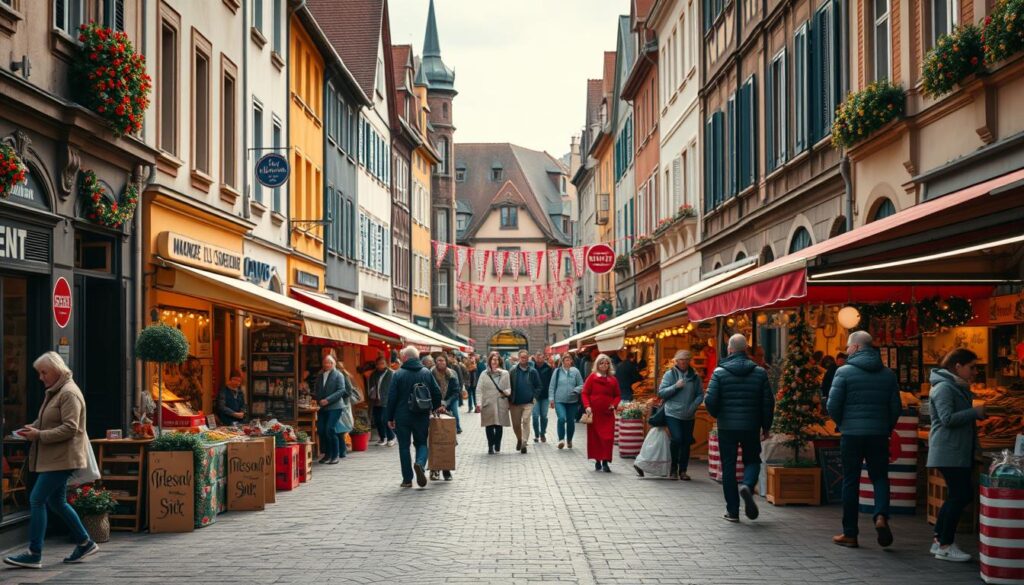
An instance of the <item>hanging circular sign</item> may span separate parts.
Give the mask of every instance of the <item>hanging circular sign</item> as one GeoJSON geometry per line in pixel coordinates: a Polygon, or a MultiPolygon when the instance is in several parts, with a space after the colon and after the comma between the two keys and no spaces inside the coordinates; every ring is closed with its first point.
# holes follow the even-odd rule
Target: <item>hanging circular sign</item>
{"type": "Polygon", "coordinates": [[[72,311],[72,293],[68,281],[63,277],[59,277],[55,282],[52,301],[53,313],[56,324],[63,329],[69,324],[72,311]]]}
{"type": "Polygon", "coordinates": [[[589,248],[586,257],[586,264],[592,272],[599,274],[607,273],[613,269],[615,261],[615,252],[608,244],[598,244],[589,248]]]}
{"type": "Polygon", "coordinates": [[[289,175],[289,165],[286,157],[277,153],[269,153],[264,155],[257,161],[255,169],[256,180],[262,185],[269,188],[276,188],[282,186],[287,182],[289,175]]]}

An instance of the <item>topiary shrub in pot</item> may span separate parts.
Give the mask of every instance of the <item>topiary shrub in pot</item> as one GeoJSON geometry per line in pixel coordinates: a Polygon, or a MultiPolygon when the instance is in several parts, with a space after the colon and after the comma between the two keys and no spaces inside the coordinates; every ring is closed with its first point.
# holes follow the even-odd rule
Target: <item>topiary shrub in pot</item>
{"type": "MultiPolygon", "coordinates": [[[[189,351],[189,344],[183,333],[179,330],[164,324],[157,324],[146,328],[140,333],[136,341],[135,352],[138,359],[159,364],[170,363],[181,364],[187,359],[189,351]]],[[[158,389],[157,424],[158,432],[162,431],[162,406],[163,384],[162,376],[163,368],[158,367],[158,389]]]]}

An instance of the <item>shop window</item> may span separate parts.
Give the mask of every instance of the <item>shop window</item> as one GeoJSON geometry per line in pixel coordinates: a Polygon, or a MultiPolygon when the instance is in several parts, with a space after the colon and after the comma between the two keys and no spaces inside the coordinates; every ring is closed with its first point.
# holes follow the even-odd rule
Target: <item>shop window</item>
{"type": "MultiPolygon", "coordinates": [[[[0,387],[0,398],[3,404],[4,430],[8,433],[31,422],[30,415],[35,404],[29,392],[41,391],[31,368],[31,361],[35,356],[36,348],[29,344],[35,341],[29,337],[34,328],[28,316],[36,317],[33,299],[38,296],[26,278],[2,277],[0,281],[0,332],[3,336],[2,373],[3,383],[0,387]]],[[[28,443],[3,440],[3,460],[0,519],[9,520],[28,512],[28,443]]]]}
{"type": "Polygon", "coordinates": [[[80,269],[106,273],[111,273],[113,264],[113,244],[109,239],[78,230],[75,237],[75,268],[80,269]]]}
{"type": "Polygon", "coordinates": [[[810,234],[806,228],[800,226],[794,234],[790,242],[789,253],[792,254],[811,246],[813,242],[810,234]]]}

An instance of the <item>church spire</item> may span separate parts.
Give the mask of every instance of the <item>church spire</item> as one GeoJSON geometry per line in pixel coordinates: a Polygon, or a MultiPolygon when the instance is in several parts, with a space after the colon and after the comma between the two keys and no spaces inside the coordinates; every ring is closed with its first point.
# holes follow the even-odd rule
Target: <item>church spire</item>
{"type": "Polygon", "coordinates": [[[431,89],[454,92],[454,82],[455,76],[454,71],[447,67],[441,57],[434,2],[430,0],[423,48],[422,71],[430,85],[431,89]]]}

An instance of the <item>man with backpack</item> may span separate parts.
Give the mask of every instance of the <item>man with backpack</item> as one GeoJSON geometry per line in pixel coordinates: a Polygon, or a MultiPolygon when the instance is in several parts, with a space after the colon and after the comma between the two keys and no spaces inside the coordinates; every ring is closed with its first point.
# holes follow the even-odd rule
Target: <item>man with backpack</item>
{"type": "Polygon", "coordinates": [[[419,486],[424,488],[428,480],[424,470],[428,460],[428,434],[431,413],[435,411],[443,412],[441,391],[434,377],[419,359],[419,350],[411,345],[401,350],[402,367],[393,375],[389,390],[386,414],[389,427],[394,430],[397,436],[403,481],[401,487],[406,488],[411,487],[414,473],[419,486]],[[415,449],[415,463],[411,460],[409,448],[411,442],[415,449]]]}

